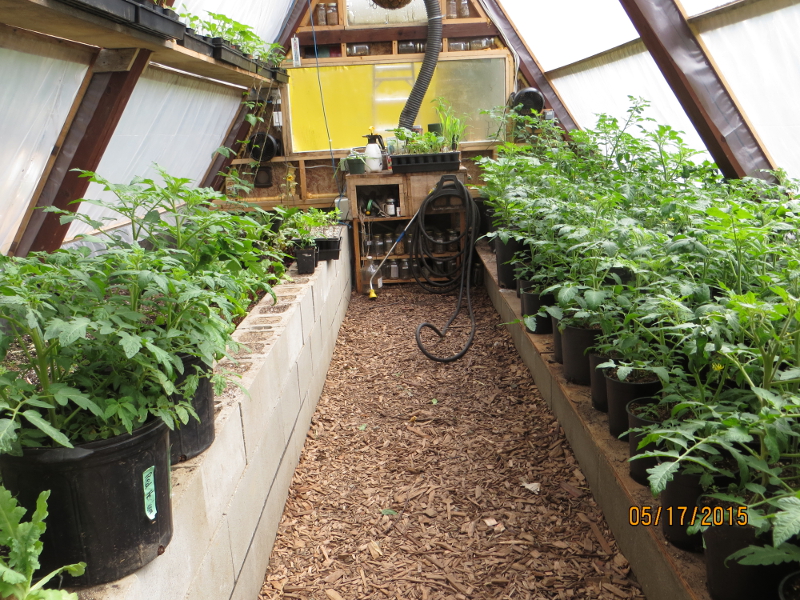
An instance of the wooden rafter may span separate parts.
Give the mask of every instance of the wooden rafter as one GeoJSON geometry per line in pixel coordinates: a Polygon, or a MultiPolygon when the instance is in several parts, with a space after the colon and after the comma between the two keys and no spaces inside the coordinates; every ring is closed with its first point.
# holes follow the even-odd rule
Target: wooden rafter
{"type": "MultiPolygon", "coordinates": [[[[97,73],[93,75],[59,154],[37,201],[36,208],[55,206],[65,210],[76,211],[80,205],[70,203],[84,196],[89,185],[88,179],[80,177],[73,169],[96,170],[139,78],[149,61],[151,51],[140,48],[129,70],[97,73]]],[[[34,251],[51,252],[61,247],[70,225],[61,225],[58,215],[37,210],[33,212],[14,254],[22,256],[34,251]]]]}
{"type": "Polygon", "coordinates": [[[769,156],[739,109],[733,97],[686,20],[685,16],[675,0],[620,0],[647,48],[725,177],[759,176],[762,170],[774,168],[769,156]]]}

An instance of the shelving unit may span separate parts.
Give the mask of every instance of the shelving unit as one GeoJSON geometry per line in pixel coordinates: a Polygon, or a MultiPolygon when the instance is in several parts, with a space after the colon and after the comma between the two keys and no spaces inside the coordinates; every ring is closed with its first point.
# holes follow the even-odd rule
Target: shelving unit
{"type": "MultiPolygon", "coordinates": [[[[350,175],[346,176],[347,196],[352,203],[353,217],[353,237],[355,265],[355,284],[358,292],[363,294],[369,283],[361,279],[361,269],[365,263],[364,246],[365,235],[390,231],[396,234],[398,227],[392,228],[386,224],[398,224],[400,231],[413,218],[427,196],[444,175],[456,175],[461,183],[466,183],[467,169],[462,166],[459,171],[394,174],[390,171],[360,175],[350,175]],[[365,202],[370,196],[379,201],[384,201],[388,198],[396,198],[400,199],[401,217],[368,217],[363,214],[362,208],[365,202]]],[[[466,226],[466,214],[458,199],[459,204],[449,204],[457,199],[444,197],[438,200],[438,204],[426,213],[426,217],[436,219],[462,234],[466,226]]],[[[458,256],[459,252],[434,253],[434,258],[449,259],[458,256]]],[[[394,279],[384,278],[383,284],[408,283],[414,280],[394,279]]],[[[398,260],[410,259],[410,255],[406,251],[402,254],[392,254],[391,257],[398,260]]],[[[374,257],[377,263],[385,254],[374,257]]]]}

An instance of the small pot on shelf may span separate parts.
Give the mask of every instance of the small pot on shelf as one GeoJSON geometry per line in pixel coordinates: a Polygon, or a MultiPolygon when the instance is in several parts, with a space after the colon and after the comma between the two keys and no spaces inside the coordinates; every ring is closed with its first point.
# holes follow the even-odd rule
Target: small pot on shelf
{"type": "Polygon", "coordinates": [[[608,411],[609,433],[616,439],[627,440],[627,435],[620,437],[628,428],[628,422],[626,407],[629,402],[636,399],[653,396],[659,393],[663,386],[659,379],[644,381],[619,380],[616,376],[606,371],[605,375],[608,411]]]}
{"type": "Polygon", "coordinates": [[[561,332],[559,329],[559,320],[552,316],[551,317],[551,324],[553,335],[553,357],[556,362],[563,364],[562,339],[561,332]]]}
{"type": "MultiPolygon", "coordinates": [[[[658,423],[658,421],[639,415],[641,407],[653,406],[659,402],[659,397],[647,397],[633,400],[626,405],[629,429],[639,428],[658,423]]],[[[649,457],[629,461],[629,472],[632,479],[642,485],[648,485],[648,475],[647,470],[657,465],[659,461],[654,457],[649,457]]],[[[656,443],[651,443],[641,449],[637,448],[645,435],[639,432],[630,432],[628,436],[630,454],[631,458],[645,452],[657,450],[656,443]]]]}
{"type": "Polygon", "coordinates": [[[608,412],[607,395],[605,377],[605,369],[596,369],[600,364],[607,362],[607,358],[597,354],[590,353],[589,357],[591,397],[593,408],[602,412],[608,412]]]}
{"type": "Polygon", "coordinates": [[[568,326],[561,332],[561,340],[565,378],[569,382],[585,386],[591,385],[591,375],[589,358],[587,353],[588,349],[596,345],[597,339],[603,332],[599,329],[590,329],[568,326]]]}
{"type": "Polygon", "coordinates": [[[300,274],[313,274],[316,266],[316,249],[313,245],[309,247],[295,249],[295,257],[297,262],[298,272],[300,274]]]}
{"type": "MultiPolygon", "coordinates": [[[[529,292],[523,290],[520,295],[521,305],[521,310],[523,317],[537,315],[542,306],[549,306],[555,304],[555,297],[551,294],[540,295],[536,292],[529,292]]],[[[553,333],[553,325],[550,316],[535,316],[535,323],[536,328],[534,332],[525,324],[526,332],[537,334],[549,334],[553,333]]]]}

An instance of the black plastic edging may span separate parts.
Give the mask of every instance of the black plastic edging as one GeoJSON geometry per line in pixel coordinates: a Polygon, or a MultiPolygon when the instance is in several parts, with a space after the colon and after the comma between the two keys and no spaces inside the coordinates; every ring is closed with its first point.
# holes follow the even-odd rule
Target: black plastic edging
{"type": "MultiPolygon", "coordinates": [[[[629,478],[628,444],[611,438],[604,413],[592,409],[588,387],[570,384],[564,379],[562,366],[552,361],[552,336],[528,334],[520,322],[507,325],[519,354],[533,376],[538,389],[564,430],[573,452],[610,527],[620,550],[628,561],[648,600],[710,600],[705,585],[705,568],[702,555],[692,554],[667,545],[659,527],[630,526],[629,520],[631,506],[659,506],[658,500],[653,499],[648,490],[629,478]]],[[[497,280],[495,256],[486,245],[479,245],[478,251],[485,268],[484,284],[503,323],[521,319],[520,302],[513,290],[500,289],[497,280]]]]}

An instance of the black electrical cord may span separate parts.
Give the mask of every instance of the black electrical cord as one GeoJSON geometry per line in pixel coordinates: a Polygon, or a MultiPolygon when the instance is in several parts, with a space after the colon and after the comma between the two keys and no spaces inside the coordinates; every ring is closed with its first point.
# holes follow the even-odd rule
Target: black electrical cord
{"type": "Polygon", "coordinates": [[[472,345],[476,331],[476,322],[471,301],[470,282],[475,244],[480,221],[478,208],[466,187],[454,175],[447,175],[442,178],[433,191],[423,202],[418,212],[410,252],[414,279],[422,288],[431,293],[444,294],[459,289],[458,299],[455,311],[441,330],[429,322],[421,323],[417,328],[415,336],[417,344],[423,354],[431,360],[446,363],[453,362],[463,357],[472,345]],[[460,248],[459,254],[443,259],[435,256],[436,242],[425,229],[425,217],[428,212],[435,214],[440,207],[435,204],[438,199],[460,197],[465,214],[465,228],[457,240],[447,240],[447,244],[458,243],[460,248]],[[457,354],[447,357],[437,357],[426,349],[421,339],[421,330],[428,328],[434,331],[440,338],[444,338],[449,328],[461,312],[465,296],[471,324],[471,330],[465,345],[457,354]]]}

